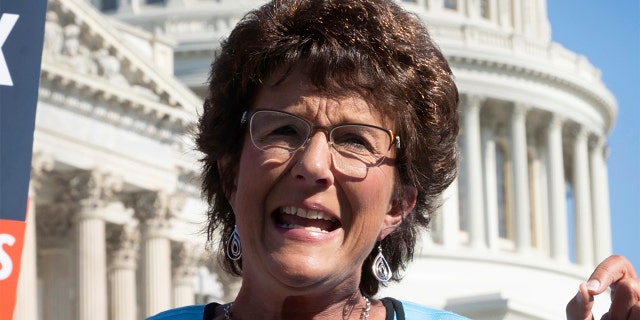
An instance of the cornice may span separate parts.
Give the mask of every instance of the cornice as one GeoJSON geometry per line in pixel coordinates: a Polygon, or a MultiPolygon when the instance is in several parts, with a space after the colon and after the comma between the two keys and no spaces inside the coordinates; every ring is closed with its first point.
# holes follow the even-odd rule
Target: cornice
{"type": "MultiPolygon", "coordinates": [[[[88,3],[78,0],[49,0],[49,12],[57,12],[61,16],[59,20],[63,27],[69,24],[74,24],[80,27],[82,34],[79,41],[89,41],[93,47],[89,47],[91,52],[96,52],[101,49],[112,55],[120,61],[123,74],[132,75],[137,81],[131,85],[137,85],[143,88],[147,88],[158,97],[163,104],[176,109],[181,109],[195,114],[196,109],[201,103],[200,99],[191,91],[172,77],[159,71],[157,66],[154,66],[152,62],[145,60],[145,56],[140,55],[136,48],[131,47],[123,38],[118,29],[99,12],[88,3]]],[[[45,65],[47,61],[46,56],[42,63],[45,65]]]]}
{"type": "Polygon", "coordinates": [[[443,48],[448,61],[454,69],[482,70],[486,72],[501,74],[511,77],[524,79],[557,88],[565,88],[561,91],[571,92],[575,95],[589,101],[606,116],[605,122],[610,130],[618,113],[616,99],[600,80],[599,76],[595,80],[587,78],[581,76],[580,65],[589,64],[580,58],[573,64],[574,68],[563,68],[553,64],[552,59],[538,60],[521,56],[516,59],[511,56],[494,55],[490,57],[482,54],[476,56],[474,51],[469,49],[459,50],[448,50],[443,48]]]}
{"type": "Polygon", "coordinates": [[[110,83],[104,79],[96,78],[90,75],[74,72],[62,67],[42,62],[41,82],[39,90],[39,101],[47,102],[100,120],[162,141],[173,142],[189,130],[195,120],[195,115],[183,109],[174,108],[143,95],[137,93],[134,88],[124,88],[110,83]]]}
{"type": "Polygon", "coordinates": [[[615,99],[601,81],[601,73],[597,68],[590,64],[586,57],[575,53],[554,42],[537,40],[517,34],[510,30],[504,30],[491,26],[479,25],[468,22],[458,23],[437,20],[429,25],[429,29],[449,61],[453,64],[459,64],[463,66],[481,66],[485,68],[506,71],[515,75],[525,75],[574,89],[599,104],[608,111],[611,119],[615,119],[617,108],[615,99]]]}
{"type": "Polygon", "coordinates": [[[229,34],[238,21],[254,6],[243,7],[236,2],[232,3],[212,2],[201,2],[194,6],[186,7],[180,6],[161,8],[154,8],[148,7],[138,12],[125,11],[109,14],[113,18],[142,28],[150,32],[156,30],[179,42],[190,44],[206,42],[217,43],[217,40],[229,34]]]}

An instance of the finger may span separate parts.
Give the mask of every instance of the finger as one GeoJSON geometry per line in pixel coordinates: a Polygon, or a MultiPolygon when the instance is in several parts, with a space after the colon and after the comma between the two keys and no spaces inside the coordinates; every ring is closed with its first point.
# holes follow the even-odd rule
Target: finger
{"type": "Polygon", "coordinates": [[[596,295],[605,291],[610,286],[623,279],[633,278],[637,278],[635,270],[629,261],[621,255],[612,255],[598,265],[590,277],[587,283],[587,288],[592,295],[596,295]]]}
{"type": "Polygon", "coordinates": [[[592,320],[593,318],[591,311],[594,303],[594,297],[589,293],[585,283],[580,283],[579,290],[575,297],[567,304],[566,310],[567,320],[592,320]]]}
{"type": "Polygon", "coordinates": [[[610,309],[609,312],[612,319],[640,319],[640,314],[633,318],[631,315],[638,312],[637,309],[640,309],[640,279],[624,279],[617,282],[615,288],[610,309]]]}
{"type": "Polygon", "coordinates": [[[630,313],[629,319],[632,320],[640,320],[640,304],[636,304],[632,309],[630,313]]]}

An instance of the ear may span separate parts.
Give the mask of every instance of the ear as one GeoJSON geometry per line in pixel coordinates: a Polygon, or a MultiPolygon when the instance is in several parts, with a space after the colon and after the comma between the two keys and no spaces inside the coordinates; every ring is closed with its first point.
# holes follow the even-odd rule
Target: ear
{"type": "Polygon", "coordinates": [[[415,206],[417,199],[417,190],[415,187],[406,185],[402,187],[403,189],[402,198],[398,198],[393,200],[389,211],[385,216],[383,223],[383,226],[378,236],[377,241],[381,241],[401,224],[406,216],[412,211],[415,206]]]}
{"type": "Polygon", "coordinates": [[[230,159],[231,158],[227,155],[220,157],[216,162],[218,176],[220,177],[220,181],[223,191],[228,202],[233,206],[234,204],[234,200],[235,192],[231,192],[227,190],[225,190],[225,186],[223,176],[223,168],[229,163],[230,159]]]}

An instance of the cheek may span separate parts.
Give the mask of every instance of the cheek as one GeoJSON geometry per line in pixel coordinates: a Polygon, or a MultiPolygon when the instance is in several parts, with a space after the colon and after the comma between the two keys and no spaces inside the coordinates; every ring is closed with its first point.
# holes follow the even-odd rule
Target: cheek
{"type": "Polygon", "coordinates": [[[263,152],[255,148],[250,141],[245,143],[239,162],[238,173],[236,184],[236,193],[232,196],[233,200],[232,205],[235,212],[251,204],[262,204],[269,193],[281,175],[286,166],[282,163],[274,163],[273,160],[266,159],[263,152]]]}
{"type": "Polygon", "coordinates": [[[387,209],[391,201],[394,185],[394,175],[392,170],[384,170],[388,168],[377,167],[375,171],[373,169],[362,188],[372,204],[374,203],[387,209]]]}
{"type": "Polygon", "coordinates": [[[259,168],[256,162],[257,154],[252,146],[247,144],[246,139],[245,142],[240,159],[239,158],[238,168],[234,193],[230,197],[230,202],[234,210],[237,214],[241,206],[246,205],[247,201],[247,196],[256,192],[251,188],[254,188],[259,184],[261,175],[256,172],[259,168]]]}
{"type": "Polygon", "coordinates": [[[384,215],[390,211],[391,207],[391,200],[394,182],[393,175],[389,172],[380,168],[374,168],[377,170],[371,170],[366,178],[362,181],[356,182],[352,182],[344,184],[344,193],[352,207],[352,209],[358,211],[363,215],[370,217],[374,215],[378,216],[382,219],[384,215]]]}

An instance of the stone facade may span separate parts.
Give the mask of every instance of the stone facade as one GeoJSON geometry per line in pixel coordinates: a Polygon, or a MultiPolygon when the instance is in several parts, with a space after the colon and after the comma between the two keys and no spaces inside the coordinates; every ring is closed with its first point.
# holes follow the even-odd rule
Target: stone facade
{"type": "MultiPolygon", "coordinates": [[[[245,12],[263,2],[254,0],[218,0],[114,1],[49,0],[32,169],[29,221],[15,319],[138,319],[172,307],[214,300],[229,301],[238,287],[238,279],[219,274],[204,248],[205,237],[200,233],[206,209],[199,196],[199,166],[188,133],[197,116],[210,62],[221,40],[245,12]]],[[[600,80],[600,72],[582,57],[551,41],[545,0],[405,0],[400,3],[424,19],[452,66],[461,95],[460,176],[443,195],[443,203],[402,283],[388,286],[382,294],[457,311],[474,319],[563,319],[565,305],[597,261],[610,254],[611,248],[605,141],[618,113],[615,99],[600,80]]]]}

